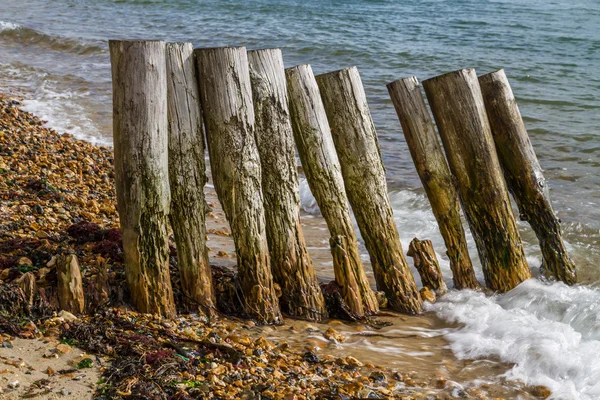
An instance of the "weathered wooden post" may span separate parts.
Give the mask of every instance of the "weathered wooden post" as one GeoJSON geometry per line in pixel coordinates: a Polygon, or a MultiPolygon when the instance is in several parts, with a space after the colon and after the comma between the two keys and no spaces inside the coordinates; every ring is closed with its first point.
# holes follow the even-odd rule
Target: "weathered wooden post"
{"type": "Polygon", "coordinates": [[[161,41],[109,41],[112,69],[113,93],[113,135],[117,200],[124,247],[126,275],[133,302],[139,311],[170,317],[176,314],[170,278],[168,264],[169,256],[167,230],[170,198],[168,172],[167,84],[165,54],[165,43],[161,41]]]}
{"type": "Polygon", "coordinates": [[[204,202],[204,186],[206,182],[204,147],[204,130],[196,77],[192,43],[168,43],[166,47],[168,116],[169,128],[169,178],[171,197],[170,219],[177,247],[177,258],[182,290],[185,296],[202,307],[209,310],[214,307],[211,271],[206,244],[206,234],[204,202]]]}
{"type": "Polygon", "coordinates": [[[378,289],[384,292],[392,309],[411,314],[420,313],[423,308],[416,284],[404,255],[388,194],[384,166],[380,154],[377,136],[368,106],[366,96],[357,67],[344,69],[316,76],[340,164],[346,192],[369,254],[378,289]]]}
{"type": "Polygon", "coordinates": [[[57,293],[61,309],[76,314],[83,313],[85,304],[81,273],[77,258],[74,254],[62,257],[60,257],[56,264],[57,274],[57,293]]]}
{"type": "Polygon", "coordinates": [[[216,192],[230,224],[237,254],[238,271],[247,314],[261,323],[274,324],[282,321],[271,270],[266,233],[261,184],[261,171],[260,160],[254,134],[255,120],[247,55],[245,47],[203,48],[195,50],[198,67],[198,76],[202,108],[203,109],[212,174],[216,192]]]}
{"type": "Polygon", "coordinates": [[[543,258],[543,268],[555,278],[569,284],[574,284],[577,280],[575,265],[571,259],[562,240],[560,222],[553,211],[546,181],[525,127],[517,104],[504,70],[500,70],[479,77],[482,94],[496,147],[507,185],[518,205],[521,220],[529,222],[539,240],[543,258]]]}
{"type": "Polygon", "coordinates": [[[419,240],[418,238],[414,238],[411,242],[407,254],[408,256],[413,257],[414,265],[418,272],[421,278],[422,285],[429,288],[435,292],[437,296],[440,296],[447,292],[447,286],[445,282],[431,241],[429,240],[419,240]]]}
{"type": "Polygon", "coordinates": [[[266,229],[272,268],[275,280],[283,290],[280,301],[281,309],[290,315],[317,321],[327,319],[325,303],[304,238],[300,221],[300,203],[295,148],[289,113],[287,91],[282,54],[280,48],[248,51],[255,117],[255,135],[261,161],[262,181],[265,209],[266,229]]]}
{"type": "Polygon", "coordinates": [[[391,98],[402,126],[403,132],[413,161],[430,203],[440,231],[445,243],[452,273],[455,288],[459,289],[468,288],[475,289],[480,287],[479,283],[476,278],[469,254],[465,234],[461,220],[458,195],[454,186],[453,179],[437,137],[433,122],[428,110],[416,76],[391,82],[387,86],[391,98]]]}
{"type": "Polygon", "coordinates": [[[378,312],[378,304],[374,293],[370,286],[360,259],[357,241],[350,214],[340,167],[327,118],[316,81],[310,65],[300,65],[286,70],[291,118],[294,136],[302,164],[311,190],[327,223],[331,235],[330,244],[333,257],[336,282],[342,289],[343,297],[351,311],[358,317],[374,314],[378,312]]]}
{"type": "Polygon", "coordinates": [[[433,113],[453,175],[456,177],[457,187],[471,230],[476,242],[487,285],[494,290],[502,292],[508,291],[531,276],[501,171],[476,74],[474,69],[465,69],[424,80],[423,85],[433,113]]]}

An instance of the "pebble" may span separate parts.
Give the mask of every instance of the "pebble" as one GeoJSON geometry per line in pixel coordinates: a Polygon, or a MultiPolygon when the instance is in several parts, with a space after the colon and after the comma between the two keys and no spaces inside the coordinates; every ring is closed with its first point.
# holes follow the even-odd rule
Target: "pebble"
{"type": "Polygon", "coordinates": [[[63,310],[58,313],[59,314],[57,315],[65,321],[74,321],[78,320],[78,318],[70,312],[63,310]]]}
{"type": "Polygon", "coordinates": [[[326,339],[331,340],[333,340],[340,343],[345,341],[346,340],[346,336],[340,333],[336,330],[331,327],[327,329],[327,330],[323,335],[326,339]]]}
{"type": "Polygon", "coordinates": [[[70,352],[72,349],[72,347],[70,345],[66,344],[58,344],[56,347],[56,351],[61,354],[65,354],[70,352]]]}

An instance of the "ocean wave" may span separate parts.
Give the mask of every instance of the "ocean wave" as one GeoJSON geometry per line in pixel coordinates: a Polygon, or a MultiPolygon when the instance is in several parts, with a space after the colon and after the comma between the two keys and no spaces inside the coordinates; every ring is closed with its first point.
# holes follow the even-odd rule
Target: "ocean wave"
{"type": "Polygon", "coordinates": [[[60,36],[49,35],[28,27],[10,22],[0,21],[0,40],[8,41],[26,46],[36,46],[51,50],[80,55],[87,55],[107,52],[106,48],[94,44],[60,36]]]}
{"type": "Polygon", "coordinates": [[[50,127],[61,133],[72,133],[76,138],[100,145],[110,145],[111,141],[107,135],[111,132],[101,132],[97,124],[89,116],[91,111],[85,106],[90,104],[91,89],[97,94],[99,89],[89,86],[88,82],[74,76],[67,75],[61,76],[54,75],[42,69],[38,69],[21,63],[11,64],[0,63],[0,90],[6,90],[24,97],[23,104],[23,109],[36,115],[50,127]],[[2,82],[12,82],[11,87],[4,87],[2,82]]]}
{"type": "Polygon", "coordinates": [[[582,286],[569,287],[561,283],[547,283],[531,278],[507,294],[488,297],[481,293],[470,291],[454,291],[441,298],[439,302],[426,307],[445,321],[464,325],[445,335],[453,352],[461,359],[497,358],[502,361],[516,364],[506,375],[506,379],[522,381],[529,385],[544,385],[552,390],[551,399],[600,399],[600,326],[600,290],[582,286]]]}

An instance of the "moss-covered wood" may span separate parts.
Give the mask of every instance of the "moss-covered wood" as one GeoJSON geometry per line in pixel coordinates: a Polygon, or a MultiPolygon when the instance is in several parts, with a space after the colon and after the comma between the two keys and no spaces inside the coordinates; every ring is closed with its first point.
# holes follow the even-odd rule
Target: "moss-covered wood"
{"type": "Polygon", "coordinates": [[[281,322],[282,320],[271,271],[263,205],[263,193],[261,187],[261,164],[254,133],[255,120],[247,55],[245,47],[195,49],[201,101],[205,123],[212,175],[217,196],[222,205],[231,228],[237,255],[239,278],[243,295],[246,313],[260,323],[272,324],[281,322]]]}
{"type": "Polygon", "coordinates": [[[479,253],[487,286],[494,290],[502,292],[508,291],[531,276],[499,163],[475,70],[471,69],[464,69],[425,80],[423,85],[440,134],[452,174],[456,177],[457,189],[479,253]]]}
{"type": "Polygon", "coordinates": [[[295,148],[289,113],[287,91],[282,53],[278,49],[248,51],[255,117],[255,133],[261,164],[267,236],[273,274],[282,291],[280,302],[282,310],[289,315],[316,321],[327,319],[327,313],[324,300],[304,238],[300,221],[300,202],[295,148]]]}
{"type": "Polygon", "coordinates": [[[127,280],[133,302],[139,311],[170,317],[176,315],[168,266],[169,256],[167,231],[170,199],[168,168],[167,78],[166,73],[165,43],[161,41],[109,41],[112,70],[113,94],[113,134],[117,204],[122,232],[127,280]]]}
{"type": "Polygon", "coordinates": [[[444,280],[440,266],[431,241],[429,240],[419,240],[418,238],[414,238],[410,243],[407,255],[413,258],[414,265],[418,272],[421,278],[422,285],[435,292],[436,296],[440,296],[447,292],[447,286],[444,280]]]}
{"type": "Polygon", "coordinates": [[[391,82],[387,86],[391,98],[402,126],[403,132],[413,161],[431,206],[445,244],[453,276],[453,282],[456,289],[470,288],[477,289],[480,285],[476,278],[468,250],[465,234],[460,215],[459,198],[432,120],[428,110],[418,81],[416,77],[409,77],[391,82]]]}
{"type": "Polygon", "coordinates": [[[492,133],[507,185],[518,205],[521,220],[529,222],[539,241],[543,258],[543,267],[551,276],[568,284],[574,284],[577,280],[575,267],[562,240],[560,222],[553,210],[546,181],[525,127],[517,104],[504,70],[500,70],[479,77],[479,81],[492,133]]]}
{"type": "Polygon", "coordinates": [[[294,136],[302,164],[309,186],[326,221],[331,235],[330,244],[333,257],[336,282],[342,289],[343,298],[351,312],[358,318],[377,313],[378,305],[374,292],[370,287],[360,257],[356,236],[352,222],[340,167],[323,104],[315,78],[309,64],[286,69],[286,74],[291,118],[294,136]]]}
{"type": "Polygon", "coordinates": [[[167,67],[167,86],[169,133],[169,177],[171,197],[170,219],[177,247],[177,258],[182,290],[187,298],[208,312],[214,305],[211,271],[206,243],[204,186],[206,182],[204,140],[204,130],[193,53],[192,43],[168,43],[166,47],[167,67]]]}
{"type": "Polygon", "coordinates": [[[397,311],[412,314],[421,313],[422,303],[414,279],[404,255],[388,194],[384,165],[380,153],[377,136],[368,106],[366,96],[357,67],[353,67],[316,76],[332,135],[333,140],[340,164],[346,192],[363,239],[369,254],[378,289],[386,294],[390,307],[397,311]]]}

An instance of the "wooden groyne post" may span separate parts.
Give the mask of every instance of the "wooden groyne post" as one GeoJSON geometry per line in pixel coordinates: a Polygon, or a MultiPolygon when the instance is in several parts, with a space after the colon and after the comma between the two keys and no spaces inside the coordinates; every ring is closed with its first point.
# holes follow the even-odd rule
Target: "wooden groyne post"
{"type": "Polygon", "coordinates": [[[259,322],[269,324],[280,323],[282,320],[271,271],[266,232],[261,183],[261,170],[260,159],[254,135],[254,126],[255,120],[247,55],[245,47],[227,47],[195,50],[198,68],[198,76],[202,107],[204,115],[208,147],[214,186],[231,228],[237,255],[239,279],[243,293],[246,313],[259,322]]]}
{"type": "Polygon", "coordinates": [[[502,292],[508,291],[531,276],[526,260],[520,237],[509,199],[496,152],[477,77],[474,69],[464,69],[425,80],[423,85],[433,113],[453,175],[456,177],[457,187],[471,230],[476,242],[487,285],[494,290],[502,292]]]}
{"type": "Polygon", "coordinates": [[[455,289],[461,289],[465,288],[476,289],[480,287],[475,274],[469,254],[465,233],[460,216],[459,199],[451,174],[437,136],[434,125],[428,110],[418,81],[416,77],[409,77],[389,83],[387,87],[402,127],[403,132],[413,161],[431,206],[445,244],[453,276],[453,281],[455,289]]]}
{"type": "Polygon", "coordinates": [[[421,278],[422,285],[434,291],[437,296],[440,296],[447,292],[447,286],[443,278],[442,272],[434,250],[432,242],[429,240],[419,240],[418,238],[414,238],[411,242],[407,254],[408,256],[413,257],[414,265],[418,272],[421,278]]]}
{"type": "Polygon", "coordinates": [[[543,258],[543,268],[555,278],[569,284],[574,284],[577,280],[575,267],[562,240],[560,222],[553,210],[543,173],[525,127],[517,104],[504,70],[500,70],[479,77],[479,81],[496,148],[508,187],[517,203],[522,220],[529,222],[539,241],[543,258]]]}
{"type": "Polygon", "coordinates": [[[281,49],[265,49],[248,52],[255,116],[255,135],[261,162],[262,180],[267,236],[273,274],[282,291],[280,303],[282,310],[289,315],[316,321],[327,319],[325,303],[304,238],[300,221],[300,202],[295,147],[289,112],[286,80],[281,49]]]}
{"type": "Polygon", "coordinates": [[[113,133],[117,202],[123,239],[126,275],[130,293],[134,304],[140,312],[157,314],[169,317],[176,315],[168,266],[169,256],[167,229],[170,200],[168,172],[168,143],[167,98],[165,43],[161,41],[109,41],[112,70],[113,96],[113,133]]]}
{"type": "Polygon", "coordinates": [[[208,311],[214,307],[211,271],[206,243],[204,186],[206,182],[204,136],[203,121],[196,77],[196,69],[192,43],[167,43],[166,48],[168,115],[169,131],[169,179],[171,194],[170,219],[177,247],[177,258],[182,290],[185,296],[208,311]]]}
{"type": "Polygon", "coordinates": [[[388,193],[384,167],[380,152],[377,136],[368,106],[365,93],[357,67],[353,67],[316,76],[340,164],[346,192],[370,257],[378,289],[384,292],[392,309],[402,312],[412,314],[420,313],[423,308],[413,275],[404,256],[388,193]]]}
{"type": "Polygon", "coordinates": [[[294,137],[309,186],[326,221],[331,235],[330,244],[333,257],[336,282],[342,289],[343,297],[351,311],[358,317],[378,313],[378,304],[374,293],[370,287],[359,254],[358,245],[349,210],[340,167],[323,104],[315,78],[310,65],[300,65],[286,70],[290,109],[294,137]]]}

